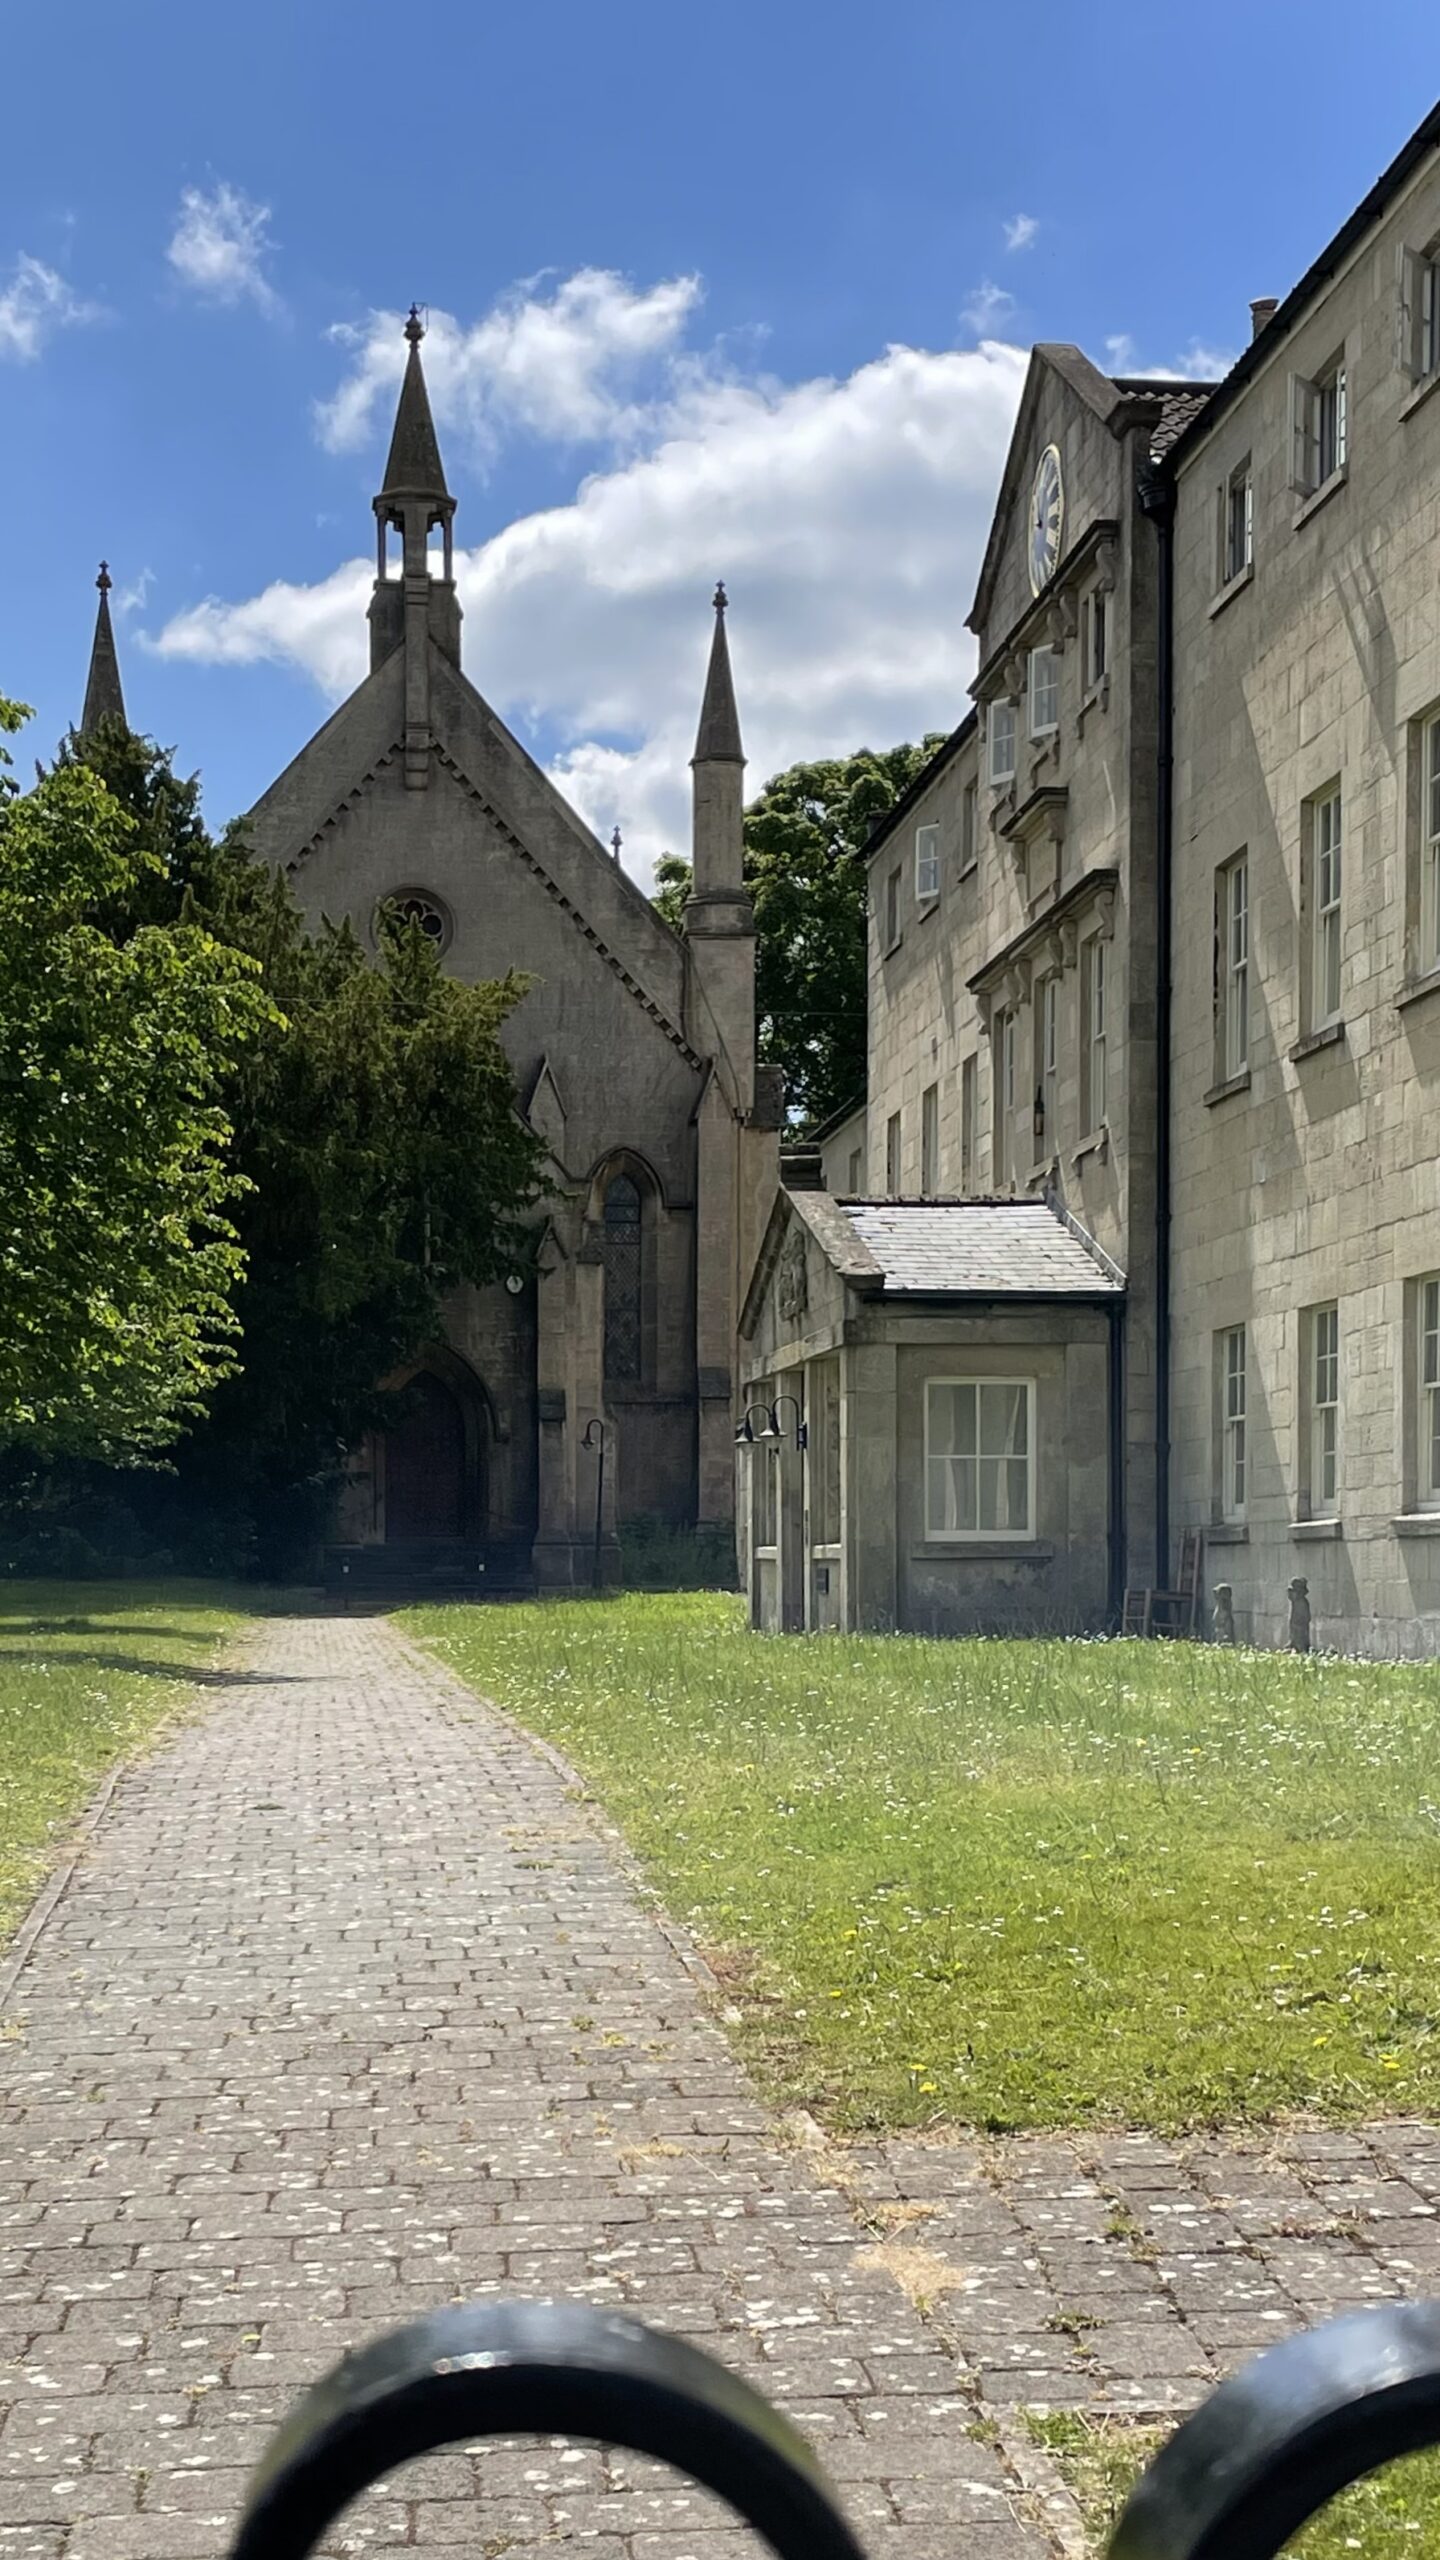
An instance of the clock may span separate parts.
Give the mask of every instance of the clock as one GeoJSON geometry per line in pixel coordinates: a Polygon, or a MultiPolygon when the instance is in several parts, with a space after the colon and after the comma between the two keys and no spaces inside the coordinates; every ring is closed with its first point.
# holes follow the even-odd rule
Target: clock
{"type": "Polygon", "coordinates": [[[523,1276],[519,1272],[513,1271],[506,1275],[504,1284],[507,1292],[514,1296],[518,1296],[523,1291],[524,1283],[523,1276]]]}
{"type": "Polygon", "coordinates": [[[1032,590],[1036,595],[1054,574],[1060,556],[1064,521],[1064,496],[1061,461],[1057,447],[1051,444],[1042,453],[1033,482],[1030,506],[1029,545],[1029,571],[1032,590]]]}

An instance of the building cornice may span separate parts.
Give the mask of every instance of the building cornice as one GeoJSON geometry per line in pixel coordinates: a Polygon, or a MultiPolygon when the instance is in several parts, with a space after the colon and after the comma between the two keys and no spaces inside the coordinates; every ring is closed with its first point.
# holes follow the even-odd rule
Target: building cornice
{"type": "Polygon", "coordinates": [[[1022,689],[1023,659],[1032,647],[1046,644],[1061,650],[1078,628],[1076,587],[1092,568],[1098,568],[1102,585],[1114,589],[1121,527],[1116,519],[1095,520],[1064,555],[1047,587],[1030,604],[977,674],[970,691],[977,702],[1013,698],[1022,689]]]}
{"type": "Polygon", "coordinates": [[[1055,940],[1057,964],[1068,964],[1074,953],[1065,946],[1072,939],[1080,913],[1089,905],[1113,904],[1120,874],[1116,866],[1093,866],[1085,871],[1053,900],[1040,916],[1033,919],[995,953],[966,982],[969,991],[984,1001],[1001,992],[1004,979],[1016,974],[1016,996],[1022,991],[1018,980],[1036,954],[1049,940],[1055,940]]]}

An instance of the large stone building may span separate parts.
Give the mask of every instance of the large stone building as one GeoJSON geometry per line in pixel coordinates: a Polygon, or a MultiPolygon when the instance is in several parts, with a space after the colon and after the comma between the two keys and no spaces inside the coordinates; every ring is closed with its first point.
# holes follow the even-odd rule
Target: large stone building
{"type": "MultiPolygon", "coordinates": [[[[742,879],[743,758],[720,591],[693,766],[693,886],[682,935],[674,934],[464,675],[452,557],[453,511],[423,378],[420,322],[412,312],[405,377],[376,517],[377,571],[369,613],[370,673],[260,799],[250,821],[255,852],[287,874],[308,917],[348,918],[371,948],[389,901],[420,922],[456,974],[472,982],[520,970],[533,981],[504,1031],[522,1106],[547,1147],[550,1184],[531,1262],[501,1286],[458,1293],[444,1332],[398,1384],[409,1387],[398,1424],[355,1453],[335,1532],[352,1576],[409,1579],[447,1562],[553,1586],[589,1579],[604,1442],[604,1541],[636,1516],[728,1529],[733,1516],[733,1385],[737,1304],[775,1188],[779,1096],[755,1060],[753,912],[742,879]]],[[[97,710],[120,707],[104,588],[93,671],[97,710]]]]}
{"type": "Polygon", "coordinates": [[[1074,347],[1035,348],[971,618],[980,654],[974,707],[871,839],[868,1097],[821,1145],[825,1201],[791,1184],[776,1206],[744,1311],[743,1392],[819,1421],[803,1454],[792,1429],[742,1450],[746,1572],[760,1623],[969,1628],[1113,1623],[1121,1589],[1172,1578],[1182,1531],[1202,1530],[1243,1636],[1283,1639],[1290,1583],[1306,1578],[1318,1640],[1383,1652],[1440,1650],[1440,584],[1440,111],[1436,111],[1288,298],[1254,304],[1254,341],[1220,386],[1106,378],[1074,347]]]}

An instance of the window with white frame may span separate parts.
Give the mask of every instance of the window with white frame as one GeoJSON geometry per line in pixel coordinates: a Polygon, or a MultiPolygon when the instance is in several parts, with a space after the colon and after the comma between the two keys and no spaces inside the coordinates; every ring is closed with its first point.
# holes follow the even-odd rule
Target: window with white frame
{"type": "Polygon", "coordinates": [[[1419,858],[1418,941],[1418,966],[1421,973],[1440,967],[1440,713],[1424,722],[1422,740],[1421,807],[1419,858]]]}
{"type": "Polygon", "coordinates": [[[1217,949],[1217,1081],[1225,1082],[1242,1074],[1248,1065],[1249,1006],[1250,996],[1249,941],[1248,858],[1243,852],[1220,869],[1217,878],[1216,921],[1217,949]]]}
{"type": "Polygon", "coordinates": [[[1440,370],[1440,240],[1417,252],[1403,245],[1398,250],[1399,270],[1396,357],[1401,369],[1417,382],[1427,380],[1440,370]]]}
{"type": "Polygon", "coordinates": [[[914,883],[917,902],[930,904],[938,897],[940,886],[940,829],[936,822],[916,827],[914,845],[914,883]]]}
{"type": "Polygon", "coordinates": [[[884,950],[889,951],[898,943],[900,936],[899,913],[900,909],[901,869],[897,866],[890,870],[886,881],[884,915],[884,950]]]}
{"type": "Polygon", "coordinates": [[[886,1129],[885,1174],[887,1196],[894,1198],[900,1195],[902,1176],[902,1116],[898,1111],[889,1116],[886,1129]]]}
{"type": "Polygon", "coordinates": [[[1302,1324],[1302,1414],[1306,1427],[1303,1480],[1300,1488],[1302,1507],[1310,1518],[1333,1518],[1338,1499],[1340,1394],[1338,1306],[1332,1302],[1309,1309],[1302,1324]]]}
{"type": "Polygon", "coordinates": [[[1311,494],[1322,487],[1346,466],[1348,455],[1348,382],[1343,352],[1311,378],[1291,377],[1292,484],[1300,494],[1311,494]]]}
{"type": "Polygon", "coordinates": [[[1244,1325],[1225,1329],[1216,1336],[1217,1380],[1220,1423],[1218,1482],[1218,1511],[1222,1521],[1243,1522],[1246,1509],[1247,1439],[1247,1333],[1244,1325]]]}
{"type": "Polygon", "coordinates": [[[967,1197],[974,1191],[976,1174],[977,1099],[978,1064],[976,1055],[972,1053],[962,1061],[960,1105],[961,1191],[967,1197]]]}
{"type": "Polygon", "coordinates": [[[993,787],[1013,781],[1016,770],[1017,740],[1016,706],[1011,700],[992,701],[988,712],[987,731],[989,780],[993,787]]]}
{"type": "Polygon", "coordinates": [[[805,1459],[806,1486],[809,1508],[809,1536],[813,1548],[835,1549],[841,1536],[840,1363],[838,1357],[832,1355],[810,1365],[805,1401],[809,1435],[805,1459]]]}
{"type": "Polygon", "coordinates": [[[977,868],[979,853],[978,784],[972,780],[965,784],[962,792],[960,818],[959,877],[965,877],[977,868]]]}
{"type": "Polygon", "coordinates": [[[1220,491],[1219,554],[1219,582],[1223,586],[1244,574],[1253,564],[1253,485],[1250,459],[1248,455],[1231,473],[1220,491]]]}
{"type": "Polygon", "coordinates": [[[927,1539],[1031,1538],[1034,1534],[1034,1381],[1029,1379],[933,1378],[926,1382],[925,1425],[925,1530],[927,1539]]]}
{"type": "Polygon", "coordinates": [[[1034,1011],[1036,1052],[1035,1067],[1037,1110],[1036,1153],[1055,1148],[1057,1132],[1059,975],[1052,971],[1039,982],[1034,1011]]]}
{"type": "Polygon", "coordinates": [[[1030,651],[1028,666],[1029,735],[1033,738],[1053,735],[1059,724],[1059,658],[1052,647],[1040,647],[1030,651]]]}
{"type": "Polygon", "coordinates": [[[1005,1009],[996,1016],[993,1034],[993,1117],[992,1160],[996,1190],[1003,1189],[1011,1183],[1013,1173],[1016,1048],[1016,1017],[1013,1010],[1005,1009]]]}
{"type": "Polygon", "coordinates": [[[1419,1510],[1440,1511],[1440,1275],[1427,1275],[1416,1284],[1414,1293],[1416,1322],[1415,1377],[1417,1392],[1415,1463],[1415,1504],[1419,1510]]]}
{"type": "Polygon", "coordinates": [[[1088,600],[1085,621],[1085,681],[1087,692],[1098,687],[1109,670],[1109,604],[1108,591],[1099,585],[1091,590],[1088,600]]]}
{"type": "Polygon", "coordinates": [[[1309,1028],[1313,1033],[1338,1023],[1341,1016],[1342,954],[1342,799],[1338,784],[1319,795],[1309,804],[1311,937],[1311,963],[1309,997],[1309,1028]]]}
{"type": "Polygon", "coordinates": [[[1097,933],[1082,946],[1081,990],[1082,998],[1082,1049],[1081,1070],[1083,1135],[1094,1135],[1105,1125],[1107,1110],[1107,941],[1097,933]]]}
{"type": "Polygon", "coordinates": [[[921,1195],[926,1198],[934,1198],[939,1192],[939,1085],[933,1084],[923,1090],[921,1100],[921,1195]]]}
{"type": "MultiPolygon", "coordinates": [[[[773,1553],[776,1545],[777,1524],[776,1477],[775,1461],[779,1443],[758,1439],[747,1445],[750,1469],[751,1517],[752,1548],[758,1553],[773,1553]]],[[[750,1404],[769,1405],[774,1392],[773,1383],[758,1380],[751,1389],[750,1404]]]]}

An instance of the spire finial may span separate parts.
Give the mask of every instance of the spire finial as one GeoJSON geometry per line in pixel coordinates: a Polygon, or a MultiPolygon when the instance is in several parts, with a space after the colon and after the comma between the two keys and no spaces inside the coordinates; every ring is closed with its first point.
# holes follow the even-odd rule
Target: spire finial
{"type": "Polygon", "coordinates": [[[424,324],[421,319],[418,305],[412,301],[404,331],[404,335],[412,347],[417,347],[426,333],[424,324]]]}
{"type": "Polygon", "coordinates": [[[613,858],[618,865],[620,861],[623,839],[621,830],[617,820],[610,841],[613,858]]]}
{"type": "Polygon", "coordinates": [[[101,721],[107,718],[125,722],[125,709],[109,603],[112,583],[107,562],[102,560],[96,580],[99,597],[85,696],[78,735],[94,734],[101,721]]]}
{"type": "Polygon", "coordinates": [[[726,761],[744,764],[744,759],[730,667],[725,615],[728,600],[723,582],[716,586],[713,602],[716,616],[693,763],[726,761]]]}

